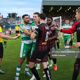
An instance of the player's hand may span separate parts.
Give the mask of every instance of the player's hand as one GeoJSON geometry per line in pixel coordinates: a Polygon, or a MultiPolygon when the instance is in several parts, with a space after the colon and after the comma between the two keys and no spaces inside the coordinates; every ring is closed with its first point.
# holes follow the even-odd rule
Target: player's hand
{"type": "Polygon", "coordinates": [[[35,39],[36,35],[33,31],[30,36],[30,37],[32,40],[35,39]]]}
{"type": "Polygon", "coordinates": [[[75,46],[78,47],[80,47],[80,42],[77,42],[75,46]]]}
{"type": "Polygon", "coordinates": [[[48,43],[46,42],[42,42],[42,45],[46,45],[48,43]]]}
{"type": "Polygon", "coordinates": [[[59,27],[55,27],[56,30],[60,31],[61,29],[59,27]]]}
{"type": "Polygon", "coordinates": [[[20,34],[17,34],[18,38],[20,37],[20,34]]]}

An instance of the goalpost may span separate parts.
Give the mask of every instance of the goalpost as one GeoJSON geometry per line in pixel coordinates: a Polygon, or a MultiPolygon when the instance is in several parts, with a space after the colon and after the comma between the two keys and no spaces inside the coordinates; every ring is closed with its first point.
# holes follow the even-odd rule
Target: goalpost
{"type": "MultiPolygon", "coordinates": [[[[57,27],[61,29],[62,27],[62,17],[60,16],[56,16],[58,17],[53,17],[53,23],[54,23],[59,26],[57,27]]],[[[63,33],[59,32],[58,31],[59,37],[60,38],[64,39],[63,38],[63,33]]]]}
{"type": "Polygon", "coordinates": [[[62,17],[60,16],[56,17],[53,17],[53,22],[55,22],[58,26],[60,29],[62,25],[62,17]]]}

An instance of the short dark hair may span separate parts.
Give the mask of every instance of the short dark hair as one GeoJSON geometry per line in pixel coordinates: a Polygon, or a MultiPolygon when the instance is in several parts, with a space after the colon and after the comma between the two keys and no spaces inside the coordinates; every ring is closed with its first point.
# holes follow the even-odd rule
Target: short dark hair
{"type": "Polygon", "coordinates": [[[36,13],[32,13],[38,15],[39,17],[40,13],[38,12],[34,12],[36,13]]]}
{"type": "Polygon", "coordinates": [[[48,15],[47,20],[48,18],[52,20],[54,19],[50,16],[49,17],[48,15]]]}
{"type": "Polygon", "coordinates": [[[24,14],[22,17],[22,19],[26,16],[31,17],[27,14],[24,14]]]}
{"type": "Polygon", "coordinates": [[[39,15],[40,19],[46,20],[44,19],[46,19],[46,15],[43,13],[42,13],[39,15]]]}

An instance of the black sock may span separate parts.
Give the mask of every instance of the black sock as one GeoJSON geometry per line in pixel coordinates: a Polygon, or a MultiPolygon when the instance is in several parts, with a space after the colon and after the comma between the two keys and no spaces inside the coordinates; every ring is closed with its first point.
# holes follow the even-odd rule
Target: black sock
{"type": "Polygon", "coordinates": [[[57,47],[59,50],[59,42],[57,42],[57,47]]]}
{"type": "Polygon", "coordinates": [[[39,74],[38,73],[35,67],[34,66],[31,70],[31,71],[35,77],[37,79],[35,80],[40,80],[39,74]]]}
{"type": "Polygon", "coordinates": [[[52,59],[54,63],[55,65],[57,63],[57,59],[55,58],[52,59]]]}
{"type": "Polygon", "coordinates": [[[44,71],[46,75],[46,79],[49,80],[53,80],[51,78],[51,74],[48,68],[44,69],[44,71]]]}
{"type": "Polygon", "coordinates": [[[48,56],[51,61],[51,57],[49,53],[48,56]]]}
{"type": "Polygon", "coordinates": [[[74,68],[74,70],[72,80],[77,80],[77,79],[79,72],[79,67],[77,63],[74,68]]]}
{"type": "Polygon", "coordinates": [[[77,80],[78,74],[79,76],[80,64],[80,59],[76,59],[76,62],[74,66],[74,70],[72,78],[72,80],[77,80]]]}

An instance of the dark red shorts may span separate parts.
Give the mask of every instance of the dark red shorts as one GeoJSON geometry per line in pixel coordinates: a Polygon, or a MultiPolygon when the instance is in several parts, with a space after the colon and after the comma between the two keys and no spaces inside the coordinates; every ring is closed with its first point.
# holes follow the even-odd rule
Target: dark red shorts
{"type": "Polygon", "coordinates": [[[29,61],[31,62],[38,63],[47,62],[48,60],[48,56],[45,56],[44,58],[40,60],[38,59],[34,60],[36,59],[30,58],[29,61]]]}
{"type": "Polygon", "coordinates": [[[34,51],[30,58],[30,62],[35,62],[36,63],[43,62],[47,62],[48,60],[48,52],[46,46],[38,46],[34,51]]]}

